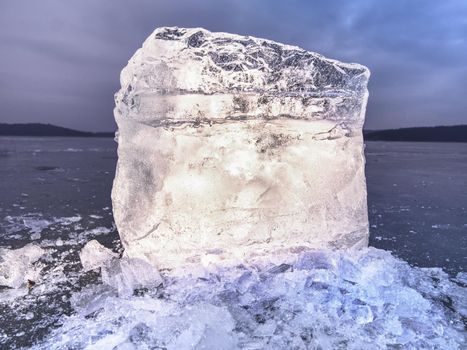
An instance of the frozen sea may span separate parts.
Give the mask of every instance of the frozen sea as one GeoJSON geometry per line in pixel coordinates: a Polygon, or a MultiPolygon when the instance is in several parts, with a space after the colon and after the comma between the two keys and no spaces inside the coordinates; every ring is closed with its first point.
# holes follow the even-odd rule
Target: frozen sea
{"type": "Polygon", "coordinates": [[[350,256],[340,252],[314,252],[293,258],[278,257],[279,261],[227,267],[213,264],[181,280],[167,276],[164,286],[153,290],[138,291],[132,298],[121,297],[111,288],[102,284],[99,271],[83,272],[77,253],[88,240],[95,239],[119,254],[121,248],[112,217],[110,195],[116,162],[116,143],[110,138],[50,138],[0,137],[0,280],[20,276],[14,288],[0,287],[0,349],[32,347],[39,349],[158,349],[211,348],[278,349],[282,348],[311,349],[402,349],[408,348],[461,349],[466,337],[467,295],[467,144],[439,143],[367,142],[365,151],[371,248],[350,256]],[[40,259],[30,263],[31,256],[14,250],[32,243],[41,248],[40,259]],[[23,275],[31,276],[29,286],[21,285],[23,275]]]}

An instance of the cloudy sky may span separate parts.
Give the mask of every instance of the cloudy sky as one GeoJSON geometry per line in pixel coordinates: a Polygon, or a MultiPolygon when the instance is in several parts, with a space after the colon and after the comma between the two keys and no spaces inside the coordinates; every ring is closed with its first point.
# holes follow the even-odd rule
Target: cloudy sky
{"type": "Polygon", "coordinates": [[[299,46],[339,60],[362,63],[372,71],[366,129],[375,129],[411,126],[467,123],[467,0],[328,0],[324,1],[274,0],[187,0],[183,1],[129,0],[1,0],[0,8],[0,122],[45,122],[84,130],[101,131],[114,130],[113,114],[113,95],[119,86],[119,73],[134,52],[155,28],[161,26],[204,27],[209,30],[230,32],[261,37],[299,46]]]}

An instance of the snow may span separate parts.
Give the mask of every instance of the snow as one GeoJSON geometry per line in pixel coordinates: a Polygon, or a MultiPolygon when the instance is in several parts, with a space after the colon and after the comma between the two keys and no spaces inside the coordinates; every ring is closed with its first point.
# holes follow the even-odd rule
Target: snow
{"type": "Polygon", "coordinates": [[[90,230],[87,230],[86,233],[88,235],[92,235],[96,236],[97,235],[104,235],[109,233],[113,230],[111,228],[99,226],[99,227],[94,228],[90,230]]]}
{"type": "Polygon", "coordinates": [[[13,235],[25,229],[29,231],[31,240],[39,240],[43,231],[49,228],[54,225],[61,225],[65,226],[73,224],[78,222],[83,218],[79,215],[68,217],[54,217],[45,219],[40,213],[29,213],[22,216],[6,216],[4,219],[6,223],[5,227],[8,234],[13,235]]]}
{"type": "Polygon", "coordinates": [[[151,34],[121,73],[121,89],[116,95],[115,117],[118,125],[119,158],[112,193],[114,217],[127,257],[144,259],[160,269],[181,267],[188,263],[198,264],[207,259],[234,260],[239,257],[244,258],[312,248],[336,248],[365,247],[368,241],[368,225],[362,132],[367,96],[368,69],[360,65],[341,63],[299,48],[262,39],[223,33],[212,33],[203,29],[160,28],[151,34]]]}
{"type": "Polygon", "coordinates": [[[215,264],[178,276],[164,276],[164,287],[149,287],[147,291],[136,295],[117,296],[117,288],[104,285],[93,285],[73,295],[72,304],[77,313],[63,319],[62,325],[43,342],[32,348],[39,349],[83,348],[92,349],[144,349],[155,347],[170,349],[351,349],[424,348],[461,349],[467,340],[463,320],[467,316],[465,274],[459,274],[458,279],[451,279],[439,269],[424,269],[414,268],[384,251],[366,247],[359,251],[340,251],[314,250],[295,255],[277,255],[274,261],[262,258],[250,263],[245,262],[233,265],[215,264]]]}

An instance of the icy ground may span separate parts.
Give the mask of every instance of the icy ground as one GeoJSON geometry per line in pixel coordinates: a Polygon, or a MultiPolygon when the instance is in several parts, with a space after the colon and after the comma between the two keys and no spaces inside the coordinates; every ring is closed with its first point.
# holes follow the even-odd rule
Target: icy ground
{"type": "MultiPolygon", "coordinates": [[[[113,247],[118,255],[120,247],[117,233],[106,217],[94,214],[83,216],[56,217],[37,213],[29,213],[24,215],[7,215],[0,222],[0,279],[0,349],[12,349],[30,346],[41,339],[60,323],[62,316],[73,313],[69,299],[74,292],[96,280],[98,274],[92,271],[85,273],[80,263],[79,253],[84,244],[96,237],[101,241],[113,247]]],[[[101,210],[103,215],[107,210],[101,210]]]]}
{"type": "Polygon", "coordinates": [[[6,237],[15,237],[26,228],[32,236],[47,231],[48,239],[35,240],[20,249],[2,248],[0,258],[0,308],[0,348],[79,349],[287,349],[462,349],[466,341],[467,311],[467,274],[462,272],[451,278],[439,268],[415,268],[394,257],[387,251],[371,248],[356,252],[309,251],[275,256],[273,260],[258,260],[228,265],[208,255],[199,268],[175,272],[161,271],[163,282],[152,283],[150,269],[143,265],[115,258],[121,255],[121,248],[114,229],[99,226],[102,218],[96,215],[55,218],[29,214],[25,218],[9,216],[4,219],[6,237]],[[82,251],[83,244],[95,238],[114,251],[105,250],[95,242],[82,251]],[[105,267],[101,257],[119,262],[112,268],[105,267]],[[55,231],[61,238],[52,238],[55,231]]]}
{"type": "MultiPolygon", "coordinates": [[[[310,251],[275,258],[276,264],[262,260],[236,265],[224,266],[219,262],[207,262],[200,268],[178,272],[177,276],[165,274],[163,284],[157,287],[136,289],[132,295],[119,295],[117,290],[103,283],[96,269],[94,281],[69,293],[70,311],[55,324],[56,328],[41,342],[34,345],[33,349],[285,349],[460,349],[466,344],[467,298],[467,274],[459,273],[456,278],[450,278],[440,269],[414,268],[383,250],[370,248],[357,252],[310,251]]],[[[24,308],[24,318],[28,320],[36,316],[31,312],[27,312],[28,297],[39,300],[46,295],[48,302],[53,301],[50,293],[55,289],[59,295],[59,283],[63,281],[54,270],[44,271],[37,288],[33,288],[27,297],[18,298],[13,302],[24,308]]],[[[0,333],[0,345],[6,339],[0,333]]]]}

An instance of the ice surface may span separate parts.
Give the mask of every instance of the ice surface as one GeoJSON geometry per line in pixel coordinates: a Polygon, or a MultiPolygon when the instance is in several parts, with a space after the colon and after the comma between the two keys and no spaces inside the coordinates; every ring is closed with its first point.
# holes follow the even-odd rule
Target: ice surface
{"type": "Polygon", "coordinates": [[[22,248],[13,250],[2,248],[0,248],[0,286],[4,286],[12,288],[18,288],[26,284],[30,280],[35,281],[39,272],[31,265],[35,262],[45,253],[44,249],[34,244],[28,244],[22,248]]]}
{"type": "Polygon", "coordinates": [[[203,29],[161,28],[151,34],[121,73],[121,89],[116,95],[115,117],[118,125],[119,157],[112,195],[114,216],[127,256],[146,260],[161,268],[172,268],[211,259],[223,259],[272,254],[278,251],[329,248],[363,247],[367,245],[368,227],[362,132],[367,96],[368,69],[360,65],[341,63],[302,49],[262,39],[223,33],[212,33],[203,29]]]}
{"type": "Polygon", "coordinates": [[[349,256],[346,252],[318,250],[301,253],[297,256],[286,254],[266,261],[264,257],[250,264],[231,266],[212,264],[189,275],[167,277],[163,288],[151,288],[140,296],[117,297],[111,288],[101,285],[94,285],[72,296],[72,303],[77,313],[63,319],[62,325],[42,343],[36,345],[34,349],[65,349],[76,348],[99,349],[147,349],[151,348],[180,349],[442,349],[462,349],[467,340],[465,327],[467,291],[463,273],[453,280],[439,269],[425,269],[413,268],[384,251],[371,248],[365,248],[349,256]]]}

